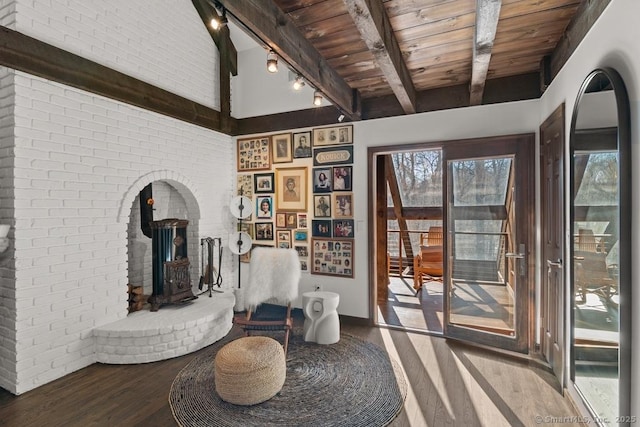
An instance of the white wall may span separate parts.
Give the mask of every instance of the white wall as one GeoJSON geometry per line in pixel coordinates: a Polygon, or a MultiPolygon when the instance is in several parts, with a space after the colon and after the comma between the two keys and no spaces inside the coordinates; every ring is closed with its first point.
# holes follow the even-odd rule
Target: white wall
{"type": "MultiPolygon", "coordinates": [[[[625,83],[629,95],[631,112],[632,164],[631,180],[632,194],[632,282],[626,286],[632,286],[632,305],[634,309],[632,315],[632,378],[631,407],[637,411],[640,406],[640,343],[640,292],[637,287],[640,280],[640,272],[637,267],[640,263],[640,231],[637,225],[640,218],[640,201],[638,189],[640,185],[640,172],[636,167],[640,162],[639,138],[640,122],[640,89],[638,76],[640,76],[640,46],[637,42],[640,38],[640,29],[636,18],[640,13],[640,3],[635,0],[612,0],[606,9],[549,87],[540,102],[539,121],[542,122],[560,103],[565,102],[566,122],[566,136],[570,133],[571,118],[580,87],[583,81],[592,70],[603,67],[612,67],[620,73],[625,83]]],[[[565,240],[570,243],[571,237],[567,235],[565,240]]],[[[568,176],[566,190],[568,194],[568,176]]],[[[570,310],[567,304],[566,313],[570,310]]],[[[570,230],[567,222],[566,229],[570,230]]],[[[569,295],[565,299],[569,302],[569,295]]]]}
{"type": "MultiPolygon", "coordinates": [[[[131,208],[139,191],[148,183],[160,180],[178,188],[197,224],[198,235],[188,241],[197,242],[200,235],[226,237],[233,224],[228,212],[236,155],[229,136],[13,70],[0,68],[1,93],[0,102],[0,177],[2,184],[0,216],[14,218],[11,254],[1,263],[2,319],[0,323],[0,386],[17,395],[95,362],[91,336],[94,327],[125,317],[127,313],[127,225],[131,208]]],[[[214,46],[189,0],[165,1],[152,9],[143,1],[100,2],[20,0],[16,4],[16,30],[88,57],[104,60],[104,64],[139,77],[191,99],[214,106],[217,59],[214,46]]],[[[223,262],[223,275],[230,278],[237,266],[228,254],[223,262]]],[[[11,6],[0,10],[11,15],[11,6]]]]}

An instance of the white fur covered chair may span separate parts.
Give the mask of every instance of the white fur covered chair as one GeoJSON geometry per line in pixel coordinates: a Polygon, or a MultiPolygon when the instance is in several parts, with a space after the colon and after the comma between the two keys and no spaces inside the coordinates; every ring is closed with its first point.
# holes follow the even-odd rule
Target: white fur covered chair
{"type": "Polygon", "coordinates": [[[297,298],[301,269],[297,251],[293,249],[256,247],[251,253],[249,280],[244,290],[244,307],[247,315],[240,314],[234,317],[234,323],[243,329],[247,336],[253,331],[284,331],[285,335],[283,347],[286,355],[290,332],[293,327],[293,321],[291,315],[291,303],[297,298]],[[258,307],[265,302],[271,302],[286,306],[286,315],[282,318],[275,319],[271,318],[267,319],[261,318],[255,314],[258,307]]]}

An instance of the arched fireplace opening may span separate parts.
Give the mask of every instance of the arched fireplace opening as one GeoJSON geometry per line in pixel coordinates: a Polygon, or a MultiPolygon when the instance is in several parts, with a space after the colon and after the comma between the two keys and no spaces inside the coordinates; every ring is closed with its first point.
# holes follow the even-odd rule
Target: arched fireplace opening
{"type": "MultiPolygon", "coordinates": [[[[194,289],[193,277],[198,277],[199,254],[198,247],[198,234],[199,211],[195,197],[188,188],[179,183],[166,180],[158,180],[150,183],[136,196],[131,206],[127,231],[128,271],[129,312],[150,309],[154,311],[158,309],[160,304],[176,301],[153,298],[154,304],[150,304],[149,299],[154,293],[154,281],[153,238],[147,236],[144,230],[152,227],[148,223],[143,226],[143,222],[153,221],[163,224],[163,220],[171,219],[182,224],[185,219],[188,223],[188,228],[185,223],[186,241],[184,253],[188,254],[188,268],[191,288],[194,289]]],[[[184,264],[180,274],[184,276],[184,264]]],[[[156,270],[156,278],[160,274],[156,270]]]]}

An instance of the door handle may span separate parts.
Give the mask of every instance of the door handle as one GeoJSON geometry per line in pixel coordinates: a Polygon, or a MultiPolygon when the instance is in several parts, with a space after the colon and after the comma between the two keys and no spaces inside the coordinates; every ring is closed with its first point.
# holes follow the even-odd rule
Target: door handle
{"type": "Polygon", "coordinates": [[[561,269],[563,268],[563,264],[561,259],[559,259],[555,260],[557,261],[547,260],[547,266],[550,268],[557,268],[561,269]]]}
{"type": "Polygon", "coordinates": [[[519,252],[508,252],[503,255],[507,258],[512,258],[518,260],[522,260],[518,264],[518,273],[521,277],[525,276],[526,267],[525,250],[525,244],[520,244],[518,248],[519,252]]]}
{"type": "Polygon", "coordinates": [[[506,252],[505,257],[510,258],[520,259],[524,259],[524,254],[522,253],[507,253],[506,252]]]}

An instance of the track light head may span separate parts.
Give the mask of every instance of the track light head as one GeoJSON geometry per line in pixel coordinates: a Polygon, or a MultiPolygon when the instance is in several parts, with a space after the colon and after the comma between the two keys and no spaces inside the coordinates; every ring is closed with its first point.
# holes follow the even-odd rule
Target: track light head
{"type": "Polygon", "coordinates": [[[301,90],[304,85],[305,87],[305,83],[302,76],[298,74],[293,84],[293,89],[297,91],[301,90]]]}
{"type": "Polygon", "coordinates": [[[322,104],[322,100],[323,98],[322,94],[319,90],[315,90],[314,95],[313,103],[315,106],[319,106],[322,104]]]}
{"type": "Polygon", "coordinates": [[[267,57],[267,70],[271,73],[276,73],[278,70],[278,61],[276,53],[272,50],[270,50],[267,57]]]}
{"type": "Polygon", "coordinates": [[[341,113],[338,117],[337,119],[339,123],[342,123],[345,117],[345,115],[341,113]]]}
{"type": "Polygon", "coordinates": [[[223,6],[222,11],[222,15],[221,17],[217,16],[215,16],[211,19],[210,24],[212,28],[216,31],[220,30],[223,27],[227,25],[228,21],[226,14],[226,10],[223,6]]]}

